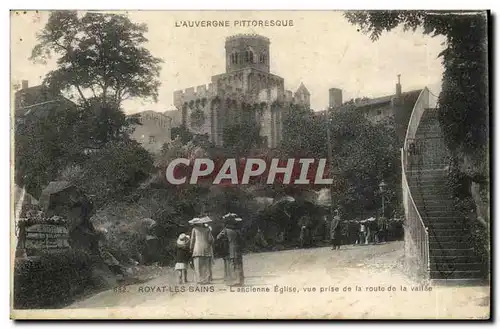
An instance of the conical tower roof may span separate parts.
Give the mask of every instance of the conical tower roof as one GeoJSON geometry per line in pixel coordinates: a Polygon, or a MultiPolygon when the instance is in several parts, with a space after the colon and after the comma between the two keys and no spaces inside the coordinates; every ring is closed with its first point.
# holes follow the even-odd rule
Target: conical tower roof
{"type": "Polygon", "coordinates": [[[309,91],[308,90],[302,82],[301,83],[299,87],[296,92],[296,94],[303,94],[310,95],[309,91]]]}

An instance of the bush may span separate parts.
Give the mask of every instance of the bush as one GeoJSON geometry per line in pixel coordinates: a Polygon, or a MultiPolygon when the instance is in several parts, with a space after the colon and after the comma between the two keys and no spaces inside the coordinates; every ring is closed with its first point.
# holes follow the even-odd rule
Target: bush
{"type": "Polygon", "coordinates": [[[16,259],[14,274],[14,298],[13,305],[15,309],[58,308],[69,304],[77,297],[90,289],[103,288],[102,282],[97,281],[93,274],[93,270],[100,265],[93,261],[90,255],[80,251],[71,250],[48,254],[42,254],[36,257],[31,257],[27,259],[16,259]]]}

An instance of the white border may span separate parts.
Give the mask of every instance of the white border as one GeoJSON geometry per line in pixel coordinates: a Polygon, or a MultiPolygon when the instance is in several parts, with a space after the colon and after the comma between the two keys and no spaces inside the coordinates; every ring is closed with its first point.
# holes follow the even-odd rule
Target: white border
{"type": "MultiPolygon", "coordinates": [[[[9,231],[10,203],[10,167],[6,159],[10,152],[9,117],[10,79],[9,46],[10,42],[9,19],[9,9],[80,9],[147,9],[151,10],[155,9],[186,10],[190,9],[225,10],[250,9],[254,10],[291,9],[313,10],[372,9],[482,9],[492,9],[495,14],[499,1],[486,1],[480,0],[468,1],[439,2],[434,0],[406,1],[371,1],[351,0],[343,2],[329,3],[319,0],[299,1],[295,0],[278,3],[272,3],[268,0],[236,1],[219,1],[185,0],[166,4],[162,1],[134,1],[126,0],[114,1],[90,0],[79,2],[55,1],[47,0],[42,2],[38,1],[17,1],[9,6],[6,2],[2,2],[1,21],[1,32],[2,44],[1,59],[2,80],[3,106],[0,132],[1,136],[0,141],[1,153],[4,159],[2,163],[1,178],[2,194],[0,198],[2,213],[3,237],[3,268],[1,279],[3,289],[1,295],[1,319],[4,321],[9,318],[10,307],[9,302],[9,292],[10,288],[7,284],[10,280],[9,266],[7,266],[8,257],[10,257],[10,241],[6,238],[9,231]]],[[[495,193],[495,200],[491,200],[495,206],[499,205],[500,197],[495,193]]],[[[495,235],[498,239],[500,225],[496,222],[495,229],[495,235]]],[[[112,324],[108,323],[95,324],[98,327],[105,328],[112,324]]],[[[494,33],[495,44],[498,44],[498,33],[494,33]]],[[[498,95],[498,84],[491,95],[498,95]]],[[[497,114],[494,127],[500,124],[497,114]]],[[[258,326],[269,326],[269,324],[254,323],[258,326]]],[[[68,327],[73,324],[63,323],[62,327],[68,327]]],[[[495,51],[491,54],[491,58],[497,58],[495,51]]],[[[10,321],[9,325],[13,327],[14,323],[10,321]]],[[[173,322],[168,326],[177,326],[173,322]]],[[[115,325],[123,325],[123,323],[115,323],[115,325]]],[[[491,170],[496,171],[497,166],[491,170]]],[[[494,263],[498,262],[497,256],[494,263]]],[[[286,323],[287,327],[292,323],[286,323]]]]}

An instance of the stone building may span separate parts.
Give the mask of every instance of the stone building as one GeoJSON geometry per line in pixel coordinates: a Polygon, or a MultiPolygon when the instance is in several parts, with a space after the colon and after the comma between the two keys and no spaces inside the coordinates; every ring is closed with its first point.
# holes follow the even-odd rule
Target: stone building
{"type": "Polygon", "coordinates": [[[171,133],[172,119],[169,117],[159,112],[151,111],[144,111],[137,114],[140,124],[134,126],[134,130],[130,137],[138,142],[147,150],[152,153],[159,153],[165,143],[168,143],[171,139],[171,133]]]}
{"type": "Polygon", "coordinates": [[[408,123],[414,106],[418,98],[422,91],[421,89],[402,92],[402,88],[400,80],[400,76],[398,76],[398,81],[395,87],[395,93],[393,94],[376,98],[359,98],[351,100],[347,102],[342,102],[342,90],[334,88],[329,89],[329,107],[337,111],[352,110],[361,111],[367,119],[373,123],[385,123],[391,125],[395,125],[396,132],[401,141],[404,139],[408,123]]]}
{"type": "Polygon", "coordinates": [[[43,118],[53,111],[57,111],[76,110],[76,104],[64,97],[58,92],[54,92],[40,85],[29,87],[29,83],[27,80],[23,80],[20,89],[15,92],[14,97],[14,116],[17,123],[23,122],[26,118],[43,118]]]}
{"type": "Polygon", "coordinates": [[[182,124],[195,134],[207,134],[212,142],[217,145],[223,145],[223,133],[225,127],[246,122],[257,124],[260,128],[260,134],[263,139],[261,146],[273,148],[277,147],[282,138],[283,122],[292,104],[299,104],[310,108],[310,94],[302,83],[295,93],[284,89],[284,78],[270,72],[270,40],[263,36],[252,34],[241,34],[226,38],[225,45],[226,72],[211,77],[211,83],[174,92],[174,105],[182,114],[182,124]]]}

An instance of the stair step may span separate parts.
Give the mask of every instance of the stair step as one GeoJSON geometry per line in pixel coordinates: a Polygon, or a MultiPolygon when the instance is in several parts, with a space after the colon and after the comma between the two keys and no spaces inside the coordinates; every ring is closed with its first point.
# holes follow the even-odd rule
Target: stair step
{"type": "Polygon", "coordinates": [[[477,262],[477,257],[473,257],[466,255],[437,255],[439,256],[430,255],[431,264],[432,263],[473,263],[477,262]]]}
{"type": "Polygon", "coordinates": [[[422,217],[442,217],[454,215],[456,209],[452,208],[440,207],[432,207],[420,205],[417,203],[415,203],[422,217]]]}
{"type": "Polygon", "coordinates": [[[409,185],[412,195],[416,196],[420,195],[425,196],[433,196],[440,197],[451,198],[451,193],[447,186],[443,185],[447,183],[430,183],[428,184],[424,183],[420,183],[409,181],[409,185]],[[442,184],[439,186],[433,185],[435,184],[442,184]]]}
{"type": "Polygon", "coordinates": [[[417,166],[418,164],[419,163],[415,163],[416,168],[412,170],[407,170],[406,173],[407,177],[411,176],[425,178],[434,177],[440,179],[442,179],[447,178],[448,174],[448,170],[445,170],[445,165],[442,166],[444,167],[440,169],[428,170],[423,170],[417,166]]]}
{"type": "Polygon", "coordinates": [[[436,249],[430,249],[429,248],[431,257],[442,257],[440,256],[447,257],[469,257],[476,260],[477,256],[472,248],[460,249],[448,249],[438,248],[436,249]]]}
{"type": "Polygon", "coordinates": [[[427,183],[440,182],[447,182],[448,178],[442,174],[438,175],[427,175],[418,173],[412,174],[408,174],[407,172],[407,178],[411,181],[427,183]]]}
{"type": "Polygon", "coordinates": [[[420,199],[426,201],[430,201],[434,200],[437,201],[454,202],[454,198],[451,195],[450,191],[448,190],[441,190],[439,191],[427,189],[424,187],[420,188],[411,188],[410,186],[410,192],[414,200],[420,199]]]}
{"type": "Polygon", "coordinates": [[[455,200],[452,197],[452,196],[447,193],[421,193],[421,191],[415,190],[413,190],[411,194],[412,194],[412,198],[416,201],[416,200],[440,202],[454,203],[455,200]]]}
{"type": "Polygon", "coordinates": [[[463,223],[455,222],[444,222],[428,221],[426,223],[429,230],[432,229],[444,229],[446,228],[451,229],[460,229],[464,227],[464,225],[463,223]]]}
{"type": "Polygon", "coordinates": [[[441,201],[448,205],[453,206],[455,205],[454,200],[450,199],[451,198],[446,195],[442,194],[420,193],[412,193],[412,197],[415,202],[423,203],[428,204],[440,204],[436,201],[441,201]],[[432,203],[429,201],[433,201],[433,200],[437,202],[432,203]]]}
{"type": "Polygon", "coordinates": [[[455,206],[453,205],[442,204],[434,203],[431,204],[426,202],[418,202],[414,200],[416,205],[419,206],[419,211],[425,213],[425,210],[429,211],[433,211],[437,210],[442,211],[446,211],[450,209],[453,210],[455,210],[455,206]]]}
{"type": "Polygon", "coordinates": [[[432,128],[428,129],[417,131],[415,140],[417,141],[417,151],[419,146],[425,143],[426,144],[434,143],[439,144],[437,143],[442,144],[443,142],[443,137],[442,133],[439,129],[434,129],[432,128]]]}
{"type": "Polygon", "coordinates": [[[444,242],[437,240],[434,241],[429,243],[429,249],[442,249],[440,248],[447,249],[465,249],[469,248],[467,241],[452,241],[444,242]]]}
{"type": "Polygon", "coordinates": [[[458,228],[455,226],[459,225],[459,228],[467,229],[468,226],[467,223],[462,220],[450,218],[441,218],[443,217],[428,219],[430,218],[424,216],[423,218],[425,226],[429,228],[442,228],[445,224],[449,224],[451,229],[452,228],[454,229],[458,228]]]}
{"type": "MultiPolygon", "coordinates": [[[[421,216],[425,223],[427,223],[431,221],[453,221],[453,218],[459,218],[458,214],[455,214],[455,211],[447,210],[443,210],[429,209],[421,207],[420,206],[419,211],[419,212],[421,216]]],[[[418,205],[417,203],[417,207],[418,209],[418,205]]],[[[459,220],[454,220],[457,221],[459,220]]]]}
{"type": "Polygon", "coordinates": [[[433,231],[429,231],[429,242],[430,244],[440,242],[438,243],[458,242],[468,242],[469,238],[465,236],[439,235],[435,235],[433,231]]]}
{"type": "Polygon", "coordinates": [[[420,181],[416,181],[408,180],[409,185],[412,195],[422,195],[426,196],[430,195],[441,196],[451,197],[450,191],[445,182],[438,182],[428,183],[420,181]]]}
{"type": "Polygon", "coordinates": [[[479,270],[474,270],[472,271],[430,271],[430,278],[433,279],[470,279],[475,278],[473,279],[478,279],[483,277],[483,272],[479,270]]]}
{"type": "Polygon", "coordinates": [[[451,228],[449,229],[445,228],[441,228],[427,227],[428,230],[436,234],[434,235],[450,236],[454,236],[458,235],[469,234],[469,230],[451,228]]]}
{"type": "Polygon", "coordinates": [[[453,271],[451,270],[458,271],[482,270],[484,264],[477,262],[473,262],[475,263],[431,263],[430,266],[431,271],[441,271],[446,270],[453,271]]]}
{"type": "Polygon", "coordinates": [[[450,221],[463,222],[467,222],[467,220],[463,218],[463,216],[459,214],[448,214],[441,216],[426,216],[426,218],[430,221],[450,221]]]}

